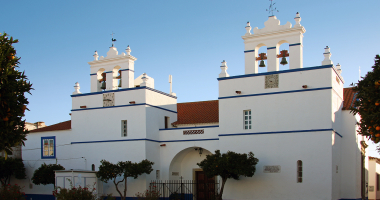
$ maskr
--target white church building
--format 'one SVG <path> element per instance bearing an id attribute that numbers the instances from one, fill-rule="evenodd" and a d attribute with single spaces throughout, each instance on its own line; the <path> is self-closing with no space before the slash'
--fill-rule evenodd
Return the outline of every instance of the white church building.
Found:
<path id="1" fill-rule="evenodd" d="M 282 26 L 276 16 L 270 16 L 262 29 L 252 28 L 247 22 L 246 33 L 242 37 L 245 47 L 245 75 L 230 76 L 227 72 L 227 64 L 224 60 L 220 66 L 221 72 L 217 80 L 219 84 L 219 95 L 217 100 L 184 103 L 177 103 L 177 94 L 164 92 L 154 89 L 154 79 L 144 74 L 136 78 L 134 72 L 136 58 L 132 56 L 130 46 L 125 52 L 119 53 L 116 47 L 110 47 L 106 56 L 99 56 L 95 51 L 94 60 L 90 62 L 91 88 L 90 93 L 81 93 L 77 82 L 72 98 L 71 120 L 31 131 L 23 148 L 22 155 L 27 173 L 27 179 L 11 181 L 25 186 L 24 190 L 30 200 L 43 199 L 52 199 L 53 185 L 33 185 L 31 179 L 34 171 L 44 163 L 50 164 L 57 163 L 65 167 L 74 179 L 79 173 L 83 177 L 97 170 L 102 159 L 115 163 L 128 160 L 136 162 L 146 159 L 154 162 L 152 173 L 143 175 L 136 179 L 128 179 L 128 199 L 147 189 L 152 180 L 192 180 L 199 183 L 203 177 L 202 171 L 197 165 L 207 155 L 219 150 L 223 153 L 230 151 L 245 153 L 252 151 L 259 160 L 254 177 L 243 177 L 239 180 L 228 179 L 223 195 L 223 199 L 290 200 L 348 200 L 368 198 L 366 182 L 368 164 L 364 162 L 366 145 L 364 139 L 356 133 L 356 123 L 359 118 L 352 115 L 349 110 L 355 98 L 355 93 L 349 88 L 343 88 L 344 82 L 341 66 L 332 64 L 329 46 L 322 50 L 318 57 L 324 58 L 322 62 L 310 67 L 303 67 L 303 36 L 305 29 L 300 23 L 300 14 L 297 12 L 294 25 L 288 22 Z M 112 182 L 106 183 L 99 182 L 97 186 L 101 194 L 118 194 Z M 289 69 L 279 71 L 279 66 L 287 56 Z M 284 43 L 290 44 L 288 52 L 280 51 L 279 46 Z M 267 46 L 267 54 L 259 54 L 259 47 Z M 194 190 L 192 198 L 203 199 L 198 192 Z M 57 185 L 65 184 L 64 178 L 57 177 Z M 258 73 L 258 69 L 265 64 L 267 72 Z"/>

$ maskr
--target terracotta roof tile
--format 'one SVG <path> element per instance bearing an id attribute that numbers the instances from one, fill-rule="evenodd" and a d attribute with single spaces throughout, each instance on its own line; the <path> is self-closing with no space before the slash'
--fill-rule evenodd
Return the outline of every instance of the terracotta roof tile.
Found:
<path id="1" fill-rule="evenodd" d="M 177 106 L 177 121 L 171 124 L 174 124 L 172 125 L 184 124 L 188 124 L 209 123 L 218 123 L 219 121 L 219 113 L 218 100 L 214 100 L 210 101 L 195 102 L 183 103 L 178 103 Z"/>
<path id="2" fill-rule="evenodd" d="M 352 87 L 350 88 L 344 88 L 343 93 L 343 100 L 344 98 L 343 106 L 342 110 L 349 110 L 351 106 L 353 106 L 354 101 L 355 99 L 356 93 L 354 92 Z"/>
<path id="3" fill-rule="evenodd" d="M 69 120 L 64 122 L 63 122 L 41 128 L 35 129 L 29 132 L 32 132 L 30 133 L 37 132 L 54 131 L 63 130 L 67 130 L 71 129 L 71 120 Z"/>

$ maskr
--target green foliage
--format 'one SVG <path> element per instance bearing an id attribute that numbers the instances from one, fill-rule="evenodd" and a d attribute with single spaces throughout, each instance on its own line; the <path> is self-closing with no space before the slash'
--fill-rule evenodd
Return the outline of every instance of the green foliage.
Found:
<path id="1" fill-rule="evenodd" d="M 220 191 L 221 192 L 217 195 L 217 199 L 222 199 L 223 192 L 225 183 L 229 177 L 238 180 L 240 176 L 251 177 L 253 176 L 256 170 L 256 165 L 259 160 L 255 158 L 253 153 L 251 151 L 247 154 L 241 154 L 229 151 L 227 153 L 221 154 L 219 150 L 215 150 L 215 154 L 205 156 L 207 158 L 196 164 L 201 168 L 202 168 L 206 176 L 210 178 L 216 176 L 220 176 L 222 179 L 222 185 Z"/>
<path id="2" fill-rule="evenodd" d="M 376 55 L 375 59 L 375 63 L 372 67 L 373 71 L 368 72 L 365 77 L 356 84 L 353 89 L 356 93 L 356 100 L 354 103 L 354 107 L 350 108 L 352 113 L 360 115 L 361 119 L 358 123 L 359 128 L 358 133 L 369 138 L 376 143 L 379 143 L 380 139 L 380 76 L 380 56 Z"/>
<path id="3" fill-rule="evenodd" d="M 16 184 L 14 185 L 7 184 L 9 185 L 5 185 L 1 187 L 0 188 L 0 199 L 5 200 L 25 200 L 25 193 L 21 191 L 22 189 L 21 187 Z"/>
<path id="4" fill-rule="evenodd" d="M 83 187 L 83 189 L 81 186 L 77 187 L 73 187 L 70 179 L 68 179 L 70 182 L 71 189 L 70 187 L 70 189 L 58 187 L 53 191 L 53 195 L 59 200 L 100 200 L 100 198 L 97 198 L 95 186 L 96 182 L 94 185 L 91 189 L 87 187 Z"/>
<path id="5" fill-rule="evenodd" d="M 20 144 L 20 143 L 24 145 L 24 141 L 26 140 L 26 135 L 28 132 L 25 128 L 25 121 L 22 120 L 27 104 L 29 103 L 24 95 L 25 91 L 30 94 L 32 84 L 30 83 L 24 73 L 17 70 L 20 58 L 16 56 L 16 51 L 12 45 L 19 41 L 8 37 L 6 33 L 0 35 L 0 128 L 0 151 L 6 151 L 6 153 L 11 154 L 11 148 Z"/>
<path id="6" fill-rule="evenodd" d="M 120 161 L 116 164 L 111 163 L 105 160 L 101 160 L 101 165 L 99 166 L 99 170 L 97 173 L 97 177 L 101 180 L 106 183 L 110 180 L 112 180 L 116 187 L 116 189 L 122 199 L 125 199 L 127 190 L 127 178 L 132 176 L 135 180 L 139 176 L 145 173 L 149 174 L 153 171 L 152 166 L 154 163 L 149 161 L 146 159 L 138 163 L 134 163 L 130 161 Z M 125 186 L 123 194 L 121 192 L 118 187 L 118 184 L 122 182 L 125 182 L 124 186 Z M 117 179 L 118 177 L 122 178 L 118 180 Z"/>
<path id="7" fill-rule="evenodd" d="M 21 159 L 15 158 L 16 159 L 12 158 L 5 159 L 4 157 L 0 157 L 0 181 L 3 186 L 4 186 L 7 184 L 9 184 L 11 176 L 13 175 L 18 179 L 25 179 L 26 175 L 25 172 L 25 168 L 23 163 Z"/>
<path id="8" fill-rule="evenodd" d="M 55 185 L 55 174 L 54 170 L 65 170 L 65 168 L 59 164 L 52 164 L 46 165 L 48 164 L 43 163 L 39 168 L 35 170 L 32 178 L 32 182 L 37 185 L 44 184 L 42 185 L 53 184 Z"/>

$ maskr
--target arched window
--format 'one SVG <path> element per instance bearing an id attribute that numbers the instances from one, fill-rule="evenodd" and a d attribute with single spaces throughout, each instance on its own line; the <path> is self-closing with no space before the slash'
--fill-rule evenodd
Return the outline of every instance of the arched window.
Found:
<path id="1" fill-rule="evenodd" d="M 92 171 L 95 171 L 95 166 L 96 165 L 92 164 Z"/>
<path id="2" fill-rule="evenodd" d="M 297 162 L 297 183 L 302 183 L 303 179 L 303 167 L 302 162 L 303 161 L 299 160 Z"/>

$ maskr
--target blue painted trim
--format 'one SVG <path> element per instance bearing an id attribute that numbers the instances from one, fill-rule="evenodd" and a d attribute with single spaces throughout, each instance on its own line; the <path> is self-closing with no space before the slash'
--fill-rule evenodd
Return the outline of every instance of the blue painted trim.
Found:
<path id="1" fill-rule="evenodd" d="M 232 136 L 247 135 L 251 135 L 268 134 L 274 134 L 287 133 L 291 133 L 308 132 L 314 132 L 329 131 L 333 131 L 333 129 L 312 129 L 308 130 L 301 130 L 285 131 L 279 131 L 267 132 L 263 132 L 247 133 L 243 133 L 227 134 L 219 134 L 220 138 L 222 136 Z"/>
<path id="2" fill-rule="evenodd" d="M 116 90 L 110 90 L 98 92 L 87 93 L 71 95 L 71 97 L 76 97 L 83 96 L 94 95 L 106 93 L 116 92 L 120 92 L 129 90 L 133 90 L 146 89 L 159 93 L 173 98 L 177 99 L 177 97 L 166 93 L 149 87 L 143 86 L 144 87 L 127 88 L 120 89 Z"/>
<path id="3" fill-rule="evenodd" d="M 358 198 L 350 199 L 343 198 L 345 199 L 338 199 L 341 200 L 362 200 L 362 198 Z M 368 196 L 366 199 L 368 200 Z"/>
<path id="4" fill-rule="evenodd" d="M 268 47 L 267 50 L 276 49 L 276 47 Z"/>
<path id="5" fill-rule="evenodd" d="M 134 141 L 148 141 L 160 143 L 175 142 L 181 142 L 198 141 L 206 141 L 215 140 L 219 140 L 219 138 L 201 139 L 183 140 L 171 140 L 161 141 L 144 138 L 140 138 L 142 139 L 133 139 L 115 140 L 109 140 L 95 141 L 91 141 L 75 142 L 71 142 L 71 144 L 77 144 L 92 143 L 96 143 L 113 142 L 117 142 Z"/>
<path id="6" fill-rule="evenodd" d="M 48 137 L 41 137 L 41 159 L 55 159 L 56 157 L 56 137 L 54 136 L 50 136 Z M 54 143 L 54 156 L 44 156 L 43 153 L 43 140 L 46 139 L 53 139 Z"/>
<path id="7" fill-rule="evenodd" d="M 253 96 L 257 96 L 272 95 L 276 94 L 293 93 L 303 92 L 312 91 L 316 91 L 321 90 L 332 89 L 332 87 L 325 87 L 321 88 L 316 88 L 308 89 L 296 90 L 284 91 L 278 92 L 264 93 L 252 94 L 246 95 L 232 96 L 220 97 L 217 99 L 224 99 L 233 98 L 237 98 Z"/>
<path id="8" fill-rule="evenodd" d="M 90 76 L 95 75 L 97 75 L 97 73 L 94 73 L 90 74 Z"/>
<path id="9" fill-rule="evenodd" d="M 245 51 L 243 52 L 245 53 L 254 52 L 256 50 L 247 50 Z"/>
<path id="10" fill-rule="evenodd" d="M 216 126 L 205 126 L 191 127 L 174 128 L 160 129 L 159 128 L 160 132 L 162 130 L 176 130 L 187 129 L 191 129 L 206 128 L 212 128 L 219 127 L 219 125 L 214 125 Z"/>
<path id="11" fill-rule="evenodd" d="M 343 138 L 343 136 L 337 132 L 338 131 L 333 130 L 336 134 L 342 138 Z"/>
<path id="12" fill-rule="evenodd" d="M 106 72 L 102 72 L 105 73 L 113 73 L 113 71 L 104 71 Z"/>
<path id="13" fill-rule="evenodd" d="M 144 105 L 156 108 L 167 111 L 175 113 L 178 113 L 175 111 L 171 110 L 157 106 L 154 106 L 149 104 L 143 103 L 139 103 L 141 104 L 135 104 L 119 105 L 115 106 L 101 107 L 85 108 L 77 109 L 73 109 L 70 111 L 80 111 L 89 110 L 100 109 L 115 108 L 122 107 L 135 106 L 139 106 Z"/>
<path id="14" fill-rule="evenodd" d="M 130 71 L 134 72 L 134 70 L 128 69 L 121 69 L 118 71 Z"/>
<path id="15" fill-rule="evenodd" d="M 291 46 L 297 46 L 302 44 L 300 43 L 295 43 L 293 44 L 289 44 L 289 48 Z"/>
<path id="16" fill-rule="evenodd" d="M 333 68 L 333 65 L 322 65 L 324 66 L 319 66 L 303 68 L 292 69 L 279 71 L 275 71 L 262 73 L 252 74 L 248 74 L 235 76 L 225 77 L 217 78 L 218 81 L 226 80 L 230 79 L 245 78 L 247 77 L 262 76 L 274 74 L 290 73 L 295 72 L 304 71 L 315 70 L 329 68 Z"/>
<path id="17" fill-rule="evenodd" d="M 24 198 L 27 200 L 33 199 L 38 200 L 55 200 L 55 197 L 53 195 L 45 194 L 25 194 L 26 197 Z"/>

